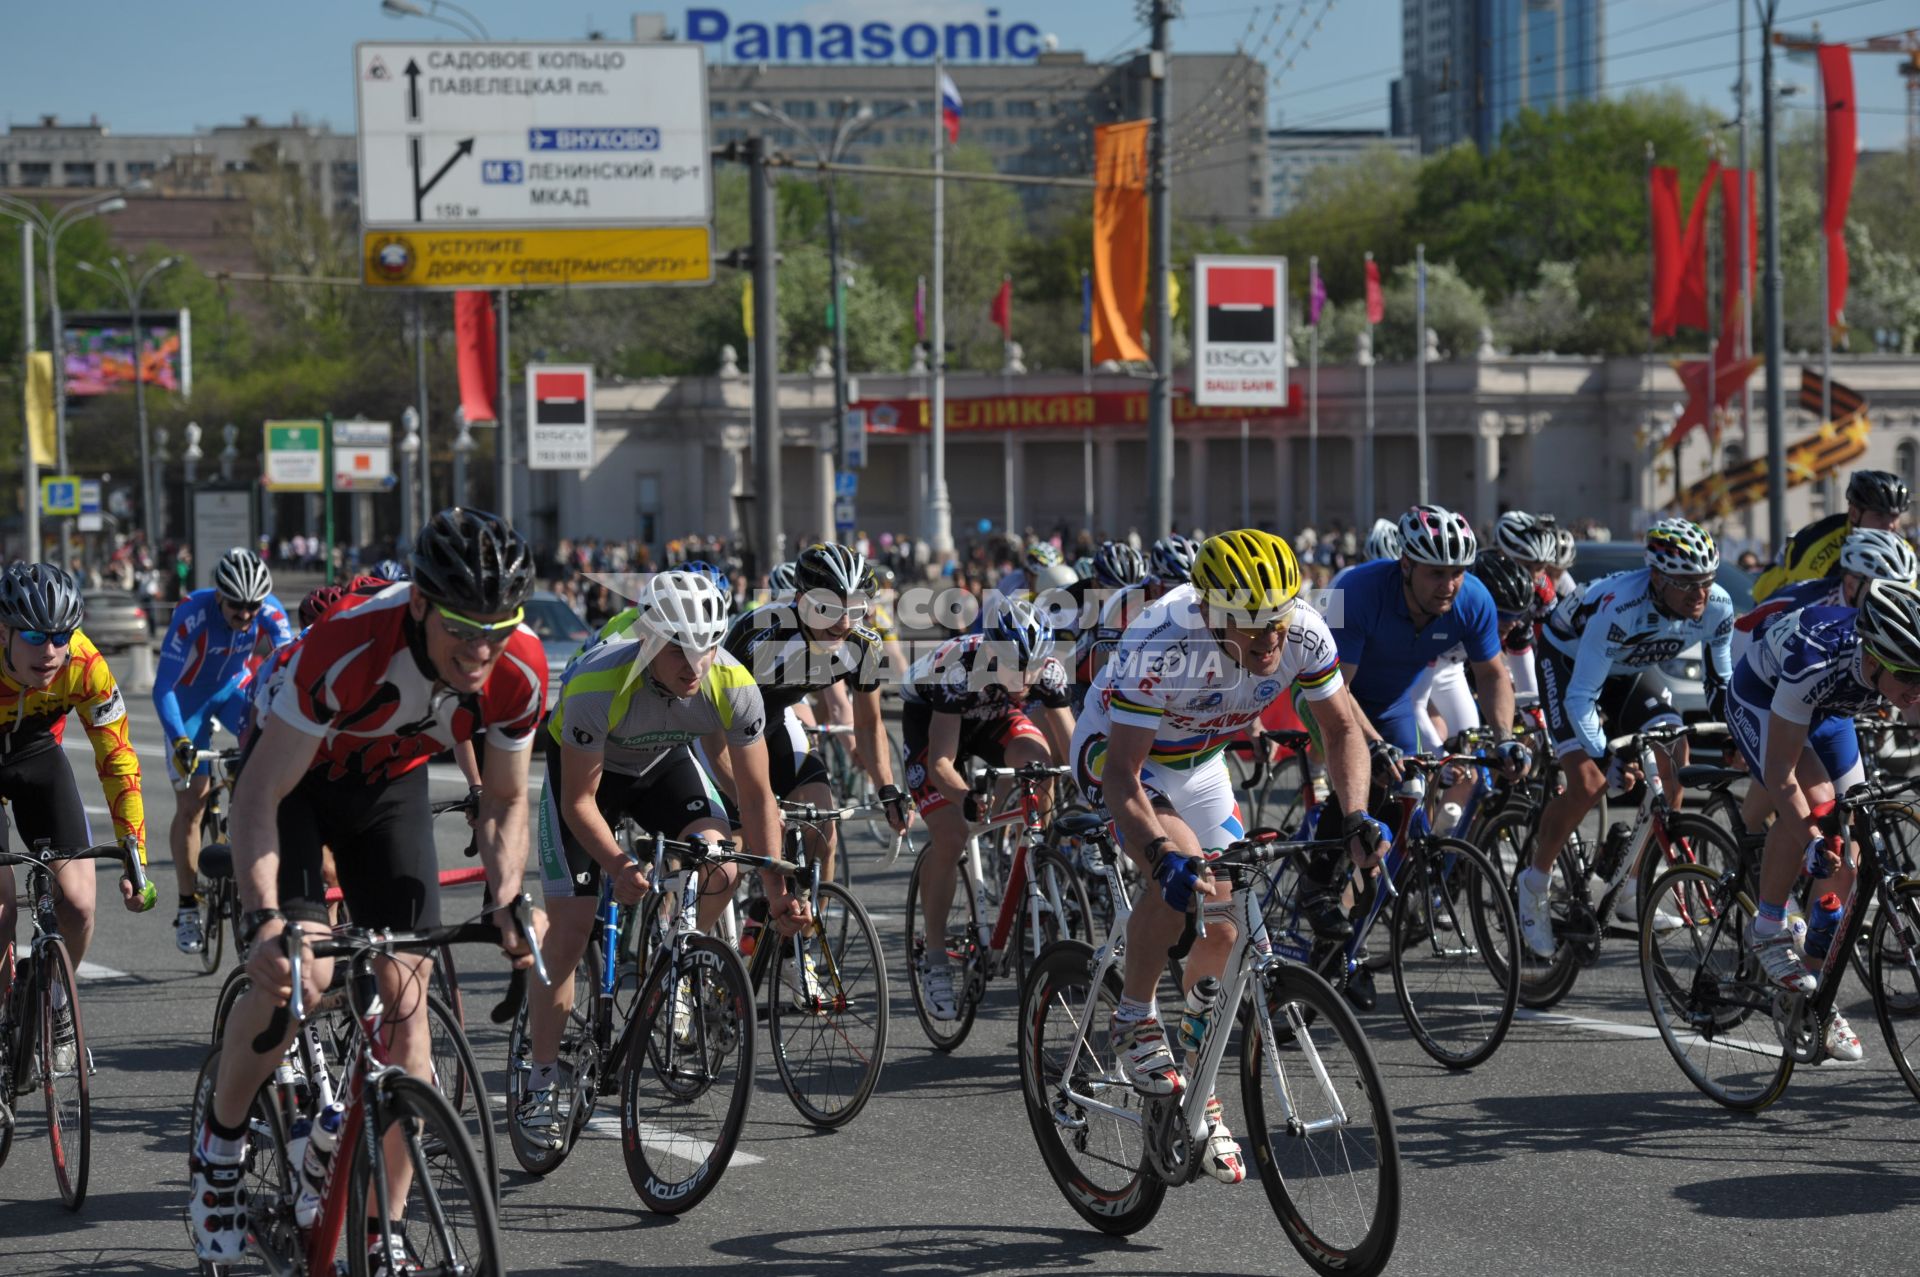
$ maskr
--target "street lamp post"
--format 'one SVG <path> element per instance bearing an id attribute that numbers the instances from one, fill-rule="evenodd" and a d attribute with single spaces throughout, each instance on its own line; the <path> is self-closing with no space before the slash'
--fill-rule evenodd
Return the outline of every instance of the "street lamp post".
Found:
<path id="1" fill-rule="evenodd" d="M 158 542 L 151 478 L 152 472 L 150 435 L 144 393 L 145 385 L 141 304 L 147 286 L 162 273 L 182 261 L 177 255 L 163 258 L 134 279 L 122 258 L 115 256 L 109 259 L 109 269 L 105 270 L 86 262 L 77 263 L 78 269 L 117 284 L 126 299 L 132 319 L 134 381 L 141 464 L 142 508 L 142 525 L 150 553 L 156 553 Z"/>
<path id="2" fill-rule="evenodd" d="M 420 432 L 420 413 L 410 406 L 402 414 L 402 437 L 399 443 L 401 511 L 400 539 L 401 545 L 410 545 L 414 539 L 414 521 L 417 508 L 414 480 L 414 464 L 421 450 Z"/>

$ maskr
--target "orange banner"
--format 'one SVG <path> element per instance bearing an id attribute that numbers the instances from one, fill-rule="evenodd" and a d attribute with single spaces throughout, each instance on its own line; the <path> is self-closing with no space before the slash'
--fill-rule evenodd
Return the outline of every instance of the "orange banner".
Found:
<path id="1" fill-rule="evenodd" d="M 1793 444 L 1786 452 L 1786 485 L 1791 488 L 1822 479 L 1866 454 L 1871 425 L 1863 410 L 1839 421 L 1824 423 L 1816 433 Z M 1764 455 L 1690 485 L 1683 493 L 1678 507 L 1687 517 L 1697 520 L 1722 517 L 1766 499 L 1768 487 L 1768 465 Z"/>
<path id="2" fill-rule="evenodd" d="M 1139 338 L 1148 292 L 1148 204 L 1146 195 L 1150 120 L 1096 127 L 1093 256 L 1092 359 L 1096 361 L 1145 362 L 1149 358 Z"/>

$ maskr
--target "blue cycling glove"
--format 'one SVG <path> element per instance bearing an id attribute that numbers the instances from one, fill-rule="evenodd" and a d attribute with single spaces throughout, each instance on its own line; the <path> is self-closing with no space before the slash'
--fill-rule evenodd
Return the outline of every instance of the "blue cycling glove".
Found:
<path id="1" fill-rule="evenodd" d="M 1168 851 L 1155 868 L 1154 876 L 1168 905 L 1181 913 L 1187 910 L 1204 863 L 1201 859 Z"/>

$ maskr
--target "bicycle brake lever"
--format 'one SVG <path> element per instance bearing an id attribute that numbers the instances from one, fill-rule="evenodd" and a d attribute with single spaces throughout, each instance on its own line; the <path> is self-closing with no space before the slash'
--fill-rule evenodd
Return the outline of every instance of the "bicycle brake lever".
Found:
<path id="1" fill-rule="evenodd" d="M 531 915 L 532 909 L 530 895 L 523 893 L 512 902 L 510 910 L 527 943 L 533 959 L 534 974 L 543 987 L 550 987 L 552 982 L 538 943 L 531 925 Z"/>

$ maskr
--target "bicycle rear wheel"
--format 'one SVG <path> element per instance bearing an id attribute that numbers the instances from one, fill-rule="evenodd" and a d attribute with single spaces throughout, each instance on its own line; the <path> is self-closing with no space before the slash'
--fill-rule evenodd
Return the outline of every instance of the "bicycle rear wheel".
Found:
<path id="1" fill-rule="evenodd" d="M 256 1095 L 247 1115 L 248 1137 L 243 1165 L 246 1175 L 248 1220 L 247 1249 L 238 1263 L 214 1265 L 202 1262 L 199 1271 L 223 1276 L 290 1271 L 299 1240 L 294 1218 L 294 1177 L 287 1160 L 290 1137 L 271 1080 Z M 200 1072 L 190 1106 L 190 1138 L 197 1140 L 213 1090 L 222 1054 L 218 1046 L 210 1052 Z"/>
<path id="2" fill-rule="evenodd" d="M 1084 943 L 1066 940 L 1042 952 L 1023 988 L 1018 1045 L 1023 1097 L 1029 1121 L 1047 1169 L 1071 1207 L 1094 1228 L 1119 1237 L 1137 1232 L 1154 1218 L 1168 1189 L 1164 1181 L 1145 1169 L 1144 1100 L 1123 1077 L 1105 1032 L 1122 993 L 1119 973 L 1110 969 L 1095 991 L 1093 950 Z M 1066 1098 L 1065 1089 L 1104 1107 L 1088 1107 Z M 1063 1073 L 1071 1056 L 1075 1062 L 1070 1080 Z M 1079 1021 L 1084 1013 L 1088 1018 L 1084 1034 Z"/>
<path id="3" fill-rule="evenodd" d="M 40 946 L 35 975 L 40 986 L 37 1000 L 37 1053 L 47 1113 L 48 1135 L 56 1179 L 62 1200 L 69 1209 L 77 1211 L 85 1202 L 89 1169 L 90 1143 L 90 1065 L 71 960 L 63 941 L 51 936 Z M 71 1011 L 72 1043 L 56 1041 L 54 1002 L 58 996 Z"/>
<path id="4" fill-rule="evenodd" d="M 1505 1038 L 1515 1014 L 1519 952 L 1518 928 L 1507 887 L 1484 856 L 1470 845 L 1451 838 L 1422 839 L 1415 865 L 1393 908 L 1391 953 L 1395 990 L 1404 1018 L 1418 1045 L 1437 1061 L 1453 1069 L 1473 1068 L 1489 1059 Z"/>
<path id="5" fill-rule="evenodd" d="M 735 951 L 715 939 L 698 936 L 682 940 L 679 954 L 663 953 L 643 984 L 636 1015 L 628 1027 L 621 1082 L 621 1131 L 626 1167 L 634 1189 L 649 1210 L 674 1215 L 697 1205 L 720 1182 L 741 1133 L 753 1088 L 755 1019 L 748 978 Z"/>
<path id="6" fill-rule="evenodd" d="M 1492 817 L 1484 828 L 1480 850 L 1512 892 L 1517 892 L 1518 874 L 1529 866 L 1535 845 L 1539 810 L 1530 806 L 1518 806 Z M 1567 997 L 1578 977 L 1581 964 L 1571 945 L 1562 938 L 1550 958 L 1540 959 L 1522 941 L 1515 950 L 1519 966 L 1518 1003 L 1532 1009 L 1548 1009 Z M 1556 933 L 1566 924 L 1570 907 L 1571 884 L 1580 878 L 1577 863 L 1570 851 L 1563 850 L 1555 861 L 1550 875 L 1549 911 Z M 1519 938 L 1517 915 L 1515 937 Z"/>
<path id="7" fill-rule="evenodd" d="M 573 976 L 573 999 L 561 1032 L 555 1087 L 560 1111 L 572 1115 L 561 1135 L 559 1149 L 536 1145 L 527 1139 L 516 1116 L 527 1093 L 531 1067 L 530 1020 L 530 997 L 522 999 L 509 1032 L 507 1079 L 507 1108 L 510 1143 L 517 1162 L 532 1176 L 546 1176 L 558 1168 L 571 1150 L 573 1139 L 585 1119 L 580 1116 L 580 1064 L 592 1052 L 593 995 L 600 976 L 600 942 L 594 939 L 583 954 Z"/>
<path id="8" fill-rule="evenodd" d="M 1342 996 L 1313 972 L 1287 963 L 1271 967 L 1252 995 L 1263 999 L 1265 1024 L 1258 1006 L 1241 1014 L 1241 1091 L 1250 1142 L 1269 1203 L 1296 1250 L 1313 1270 L 1327 1275 L 1374 1274 L 1384 1270 L 1395 1248 L 1401 1205 L 1401 1170 L 1395 1129 L 1379 1071 L 1359 1024 Z"/>
<path id="9" fill-rule="evenodd" d="M 805 964 L 795 963 L 791 941 L 771 934 L 764 941 L 776 945 L 768 994 L 768 1020 L 773 1058 L 783 1086 L 800 1114 L 815 1125 L 830 1128 L 846 1124 L 864 1108 L 876 1084 L 884 1062 L 888 1025 L 888 993 L 884 958 L 878 934 L 865 909 L 838 884 L 820 883 L 814 922 L 805 934 Z"/>
<path id="10" fill-rule="evenodd" d="M 410 1076 L 394 1076 L 383 1082 L 375 1104 L 377 1131 L 362 1126 L 352 1148 L 343 1150 L 351 1158 L 347 1213 L 348 1227 L 365 1219 L 373 1232 L 367 1209 L 374 1193 L 376 1163 L 380 1182 L 387 1182 L 397 1167 L 387 1162 L 386 1133 L 399 1129 L 412 1179 L 403 1214 L 388 1220 L 392 1236 L 402 1240 L 423 1271 L 458 1272 L 476 1277 L 500 1277 L 503 1271 L 496 1206 L 459 1116 L 435 1087 Z M 350 1234 L 346 1246 L 350 1277 L 369 1277 L 369 1249 Z"/>
<path id="11" fill-rule="evenodd" d="M 497 1148 L 490 1098 L 477 1058 L 455 1012 L 437 996 L 429 994 L 426 999 L 435 1085 L 461 1123 L 479 1157 L 489 1189 L 497 1199 L 499 1187 Z"/>
<path id="12" fill-rule="evenodd" d="M 926 936 L 927 929 L 922 902 L 922 878 L 933 849 L 930 841 L 919 857 L 909 880 L 905 921 L 910 989 L 920 1024 L 934 1049 L 949 1053 L 967 1040 L 979 1006 L 969 994 L 969 977 L 975 965 L 979 931 L 974 895 L 964 878 L 965 860 L 955 867 L 954 891 L 945 920 L 945 950 L 952 976 L 957 1012 L 955 1019 L 942 1019 L 932 1015 L 921 987 L 929 955 Z"/>
<path id="13" fill-rule="evenodd" d="M 220 968 L 224 954 L 227 901 L 227 889 L 231 879 L 200 879 L 198 883 L 198 908 L 203 936 L 203 945 L 199 955 L 202 973 L 211 974 Z M 219 848 L 230 857 L 230 849 L 223 846 Z M 202 856 L 211 849 L 203 843 Z"/>
<path id="14" fill-rule="evenodd" d="M 1640 961 L 1644 991 L 1661 1038 L 1681 1070 L 1699 1090 L 1727 1108 L 1757 1112 L 1783 1093 L 1794 1067 L 1793 1057 L 1782 1051 L 1773 1019 L 1775 996 L 1745 944 L 1748 909 L 1737 891 L 1740 881 L 1698 864 L 1677 866 L 1658 878 L 1642 909 L 1664 908 L 1680 919 L 1681 927 L 1665 931 L 1643 926 L 1640 939 Z"/>
<path id="15" fill-rule="evenodd" d="M 1920 936 L 1920 888 L 1908 883 L 1885 892 L 1870 935 L 1868 983 L 1876 1013 L 1893 1062 L 1912 1093 L 1920 1099 L 1920 1013 Z"/>
<path id="16" fill-rule="evenodd" d="M 1032 927 L 1027 899 L 1018 900 L 1013 940 L 1016 976 L 1022 984 L 1041 951 L 1060 940 L 1078 940 L 1093 946 L 1101 937 L 1082 875 L 1059 853 L 1044 846 L 1028 848 L 1028 871 L 1039 894 L 1038 928 Z"/>

